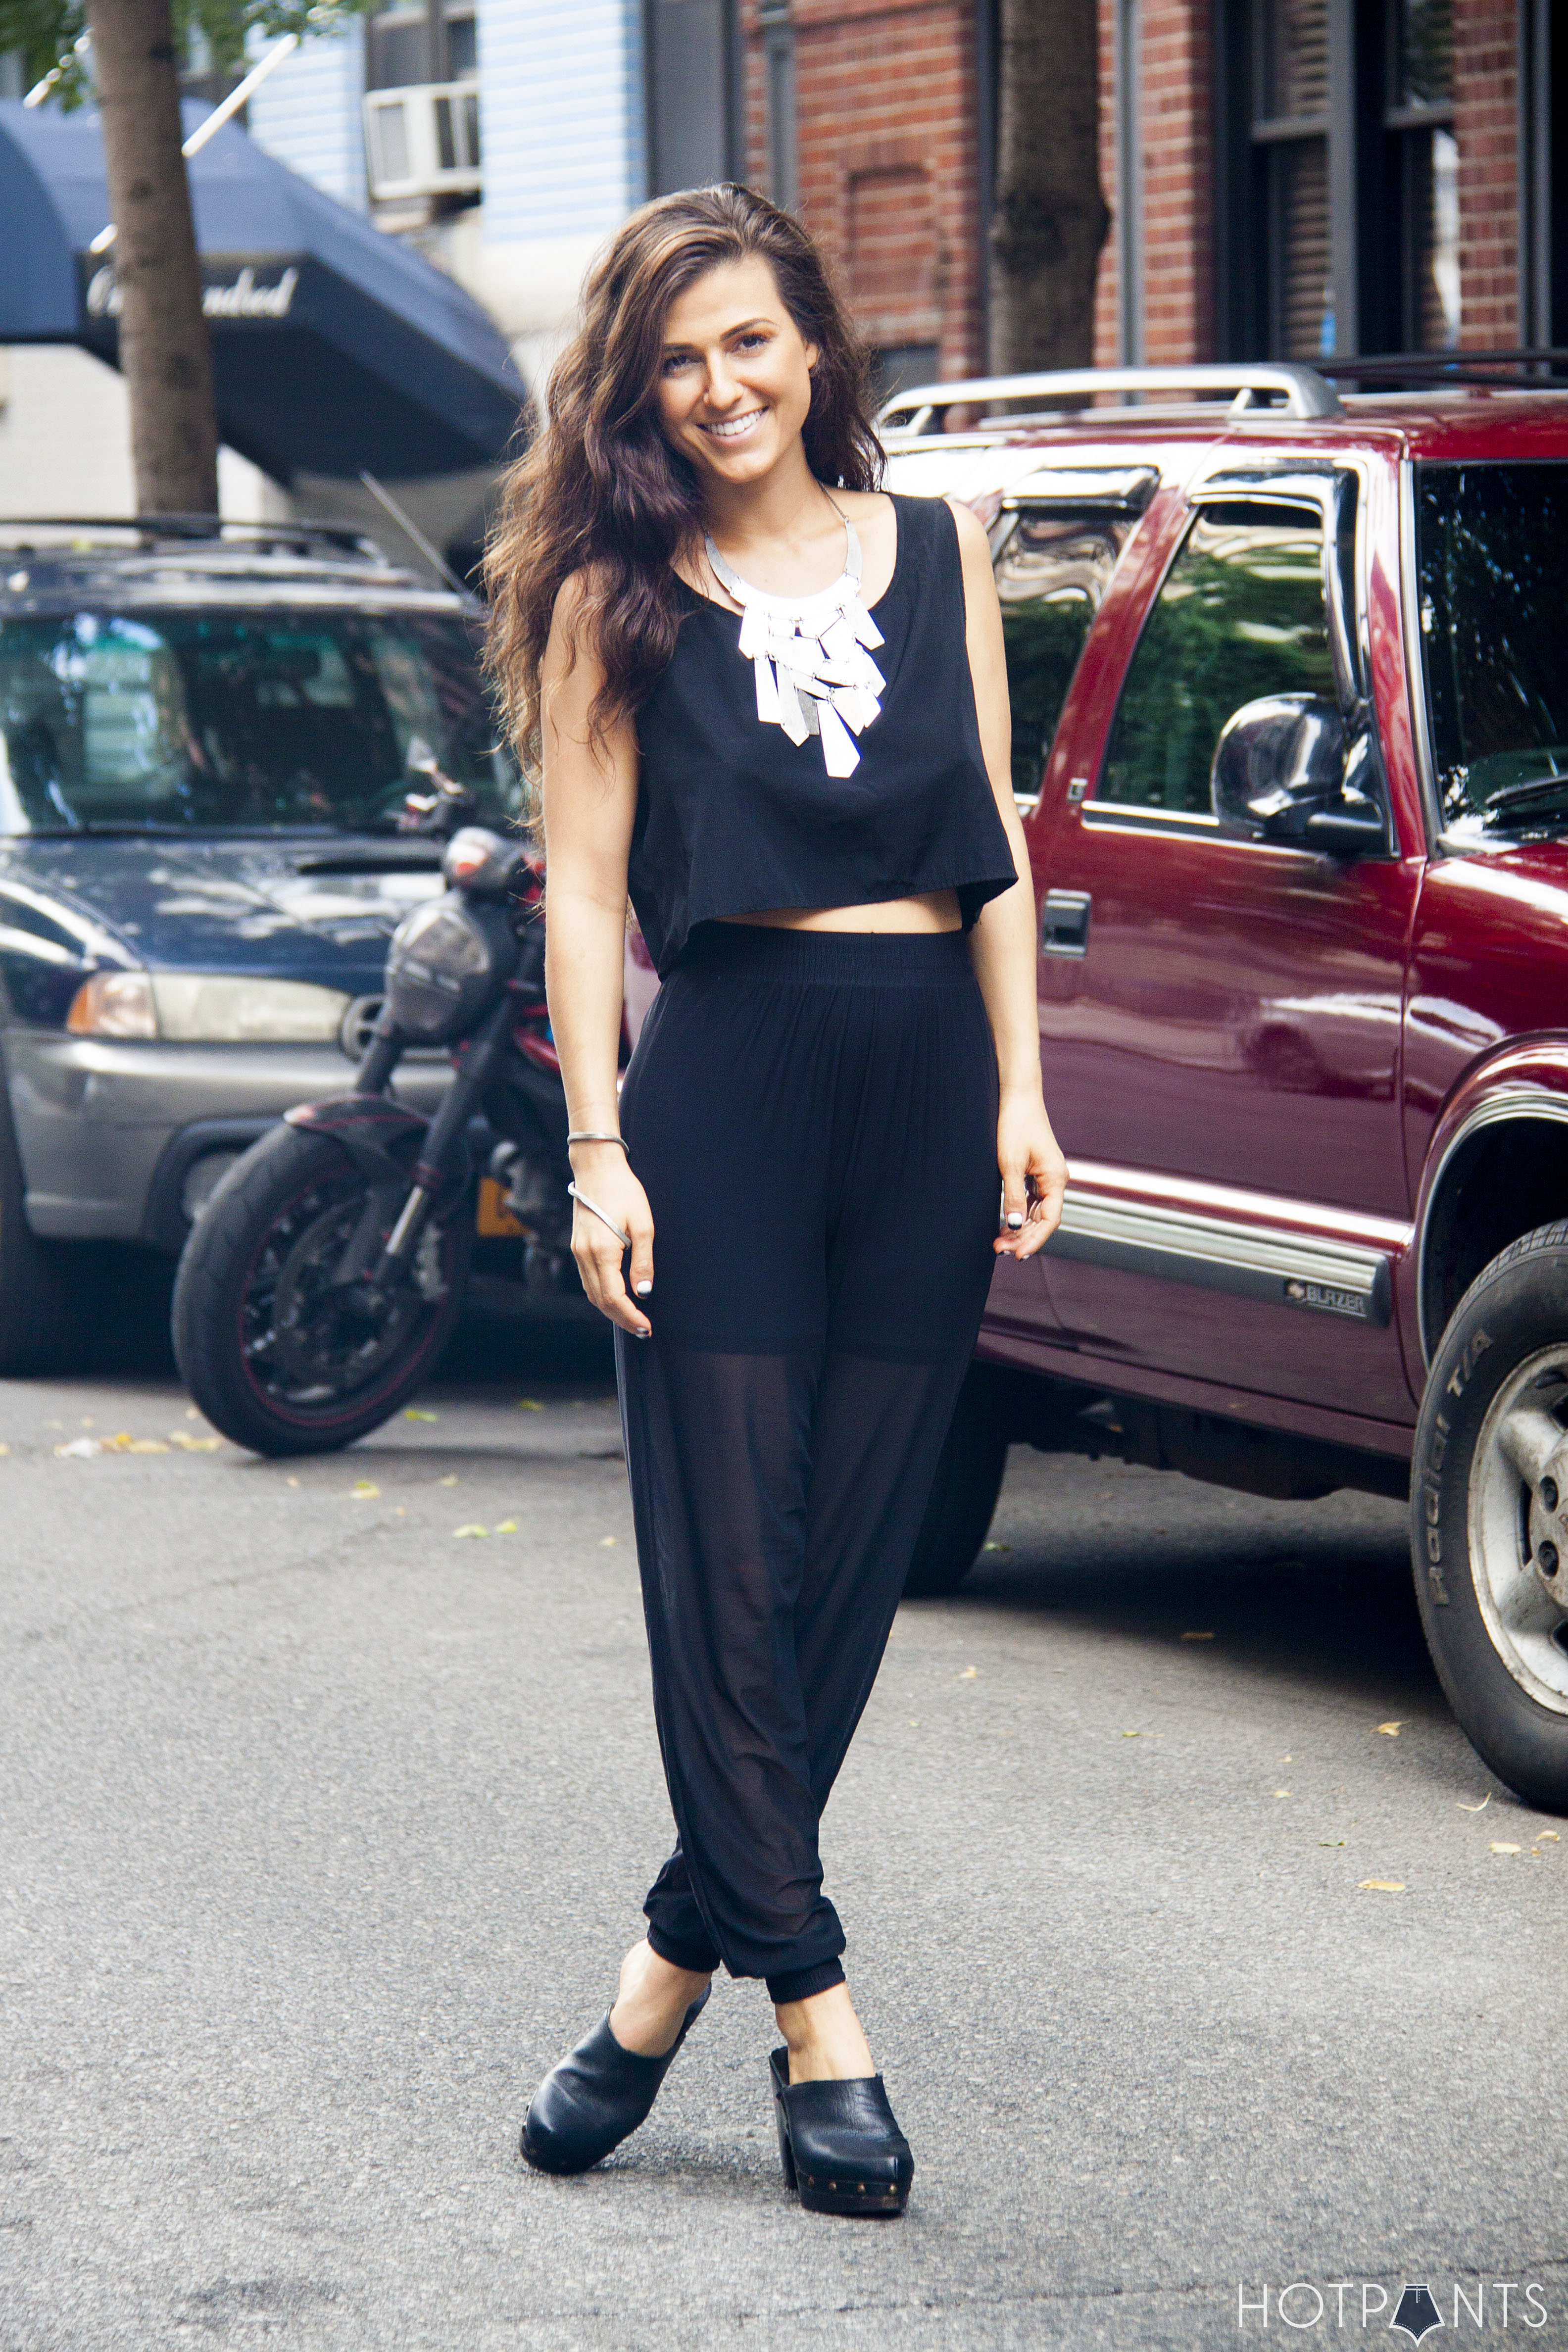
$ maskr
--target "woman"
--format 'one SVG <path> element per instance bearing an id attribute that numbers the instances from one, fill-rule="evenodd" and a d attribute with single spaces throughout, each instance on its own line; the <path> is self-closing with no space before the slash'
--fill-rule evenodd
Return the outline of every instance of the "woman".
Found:
<path id="1" fill-rule="evenodd" d="M 761 196 L 730 185 L 659 199 L 628 220 L 585 287 L 584 327 L 554 373 L 548 428 L 514 473 L 489 568 L 495 606 L 490 658 L 521 742 L 540 754 L 548 864 L 548 992 L 571 1117 L 575 1255 L 587 1295 L 613 1324 L 661 1751 L 679 1840 L 647 1896 L 647 1937 L 626 1955 L 610 2014 L 540 2086 L 523 2130 L 523 2155 L 542 2170 L 584 2170 L 642 2122 L 718 1967 L 766 1980 L 784 2042 L 772 2068 L 784 2172 L 806 2206 L 828 2211 L 902 2211 L 913 2168 L 848 1994 L 838 1916 L 822 1890 L 817 1822 L 877 1672 L 998 1254 L 1032 1256 L 1056 1226 L 1066 1172 L 1041 1100 L 1029 868 L 1010 790 L 1010 732 L 1002 635 L 984 530 L 965 508 L 879 495 L 862 353 L 806 232 Z M 628 892 L 663 982 L 617 1098 L 625 908 Z"/>

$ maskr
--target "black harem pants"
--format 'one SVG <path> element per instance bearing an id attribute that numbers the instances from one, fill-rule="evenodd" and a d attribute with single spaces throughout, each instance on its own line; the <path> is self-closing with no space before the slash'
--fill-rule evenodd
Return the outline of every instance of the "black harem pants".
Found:
<path id="1" fill-rule="evenodd" d="M 650 1340 L 616 1331 L 619 1387 L 660 1747 L 679 1840 L 645 1901 L 652 1948 L 677 1966 L 765 1979 L 774 2001 L 800 2000 L 842 1980 L 845 1933 L 822 1885 L 818 1822 L 877 1674 L 987 1294 L 998 1215 L 996 1059 L 964 936 L 839 934 L 712 923 L 696 931 L 653 1004 L 624 1084 L 622 1128 L 656 1222 Z"/>

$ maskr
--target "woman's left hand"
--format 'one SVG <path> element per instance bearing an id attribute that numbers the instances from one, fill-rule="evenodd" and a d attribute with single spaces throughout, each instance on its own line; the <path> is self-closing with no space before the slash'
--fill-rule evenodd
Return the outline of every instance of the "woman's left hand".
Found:
<path id="1" fill-rule="evenodd" d="M 1003 1101 L 999 1114 L 997 1152 L 1003 1184 L 1003 1232 L 993 1244 L 997 1255 L 1010 1255 L 1021 1261 L 1037 1254 L 1058 1226 L 1068 1172 L 1038 1092 Z"/>

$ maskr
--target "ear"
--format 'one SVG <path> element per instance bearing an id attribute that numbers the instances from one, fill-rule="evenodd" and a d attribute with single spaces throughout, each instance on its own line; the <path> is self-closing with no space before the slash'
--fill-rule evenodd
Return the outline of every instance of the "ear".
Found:
<path id="1" fill-rule="evenodd" d="M 820 355 L 819 347 L 807 341 L 804 346 L 806 365 L 809 372 L 814 372 L 818 362 Z"/>

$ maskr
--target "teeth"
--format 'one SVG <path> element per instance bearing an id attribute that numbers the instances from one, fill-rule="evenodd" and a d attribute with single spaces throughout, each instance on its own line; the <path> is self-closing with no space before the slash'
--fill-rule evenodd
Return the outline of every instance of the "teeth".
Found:
<path id="1" fill-rule="evenodd" d="M 705 425 L 702 429 L 717 437 L 734 437 L 752 425 L 763 412 L 758 410 L 740 418 Z"/>

